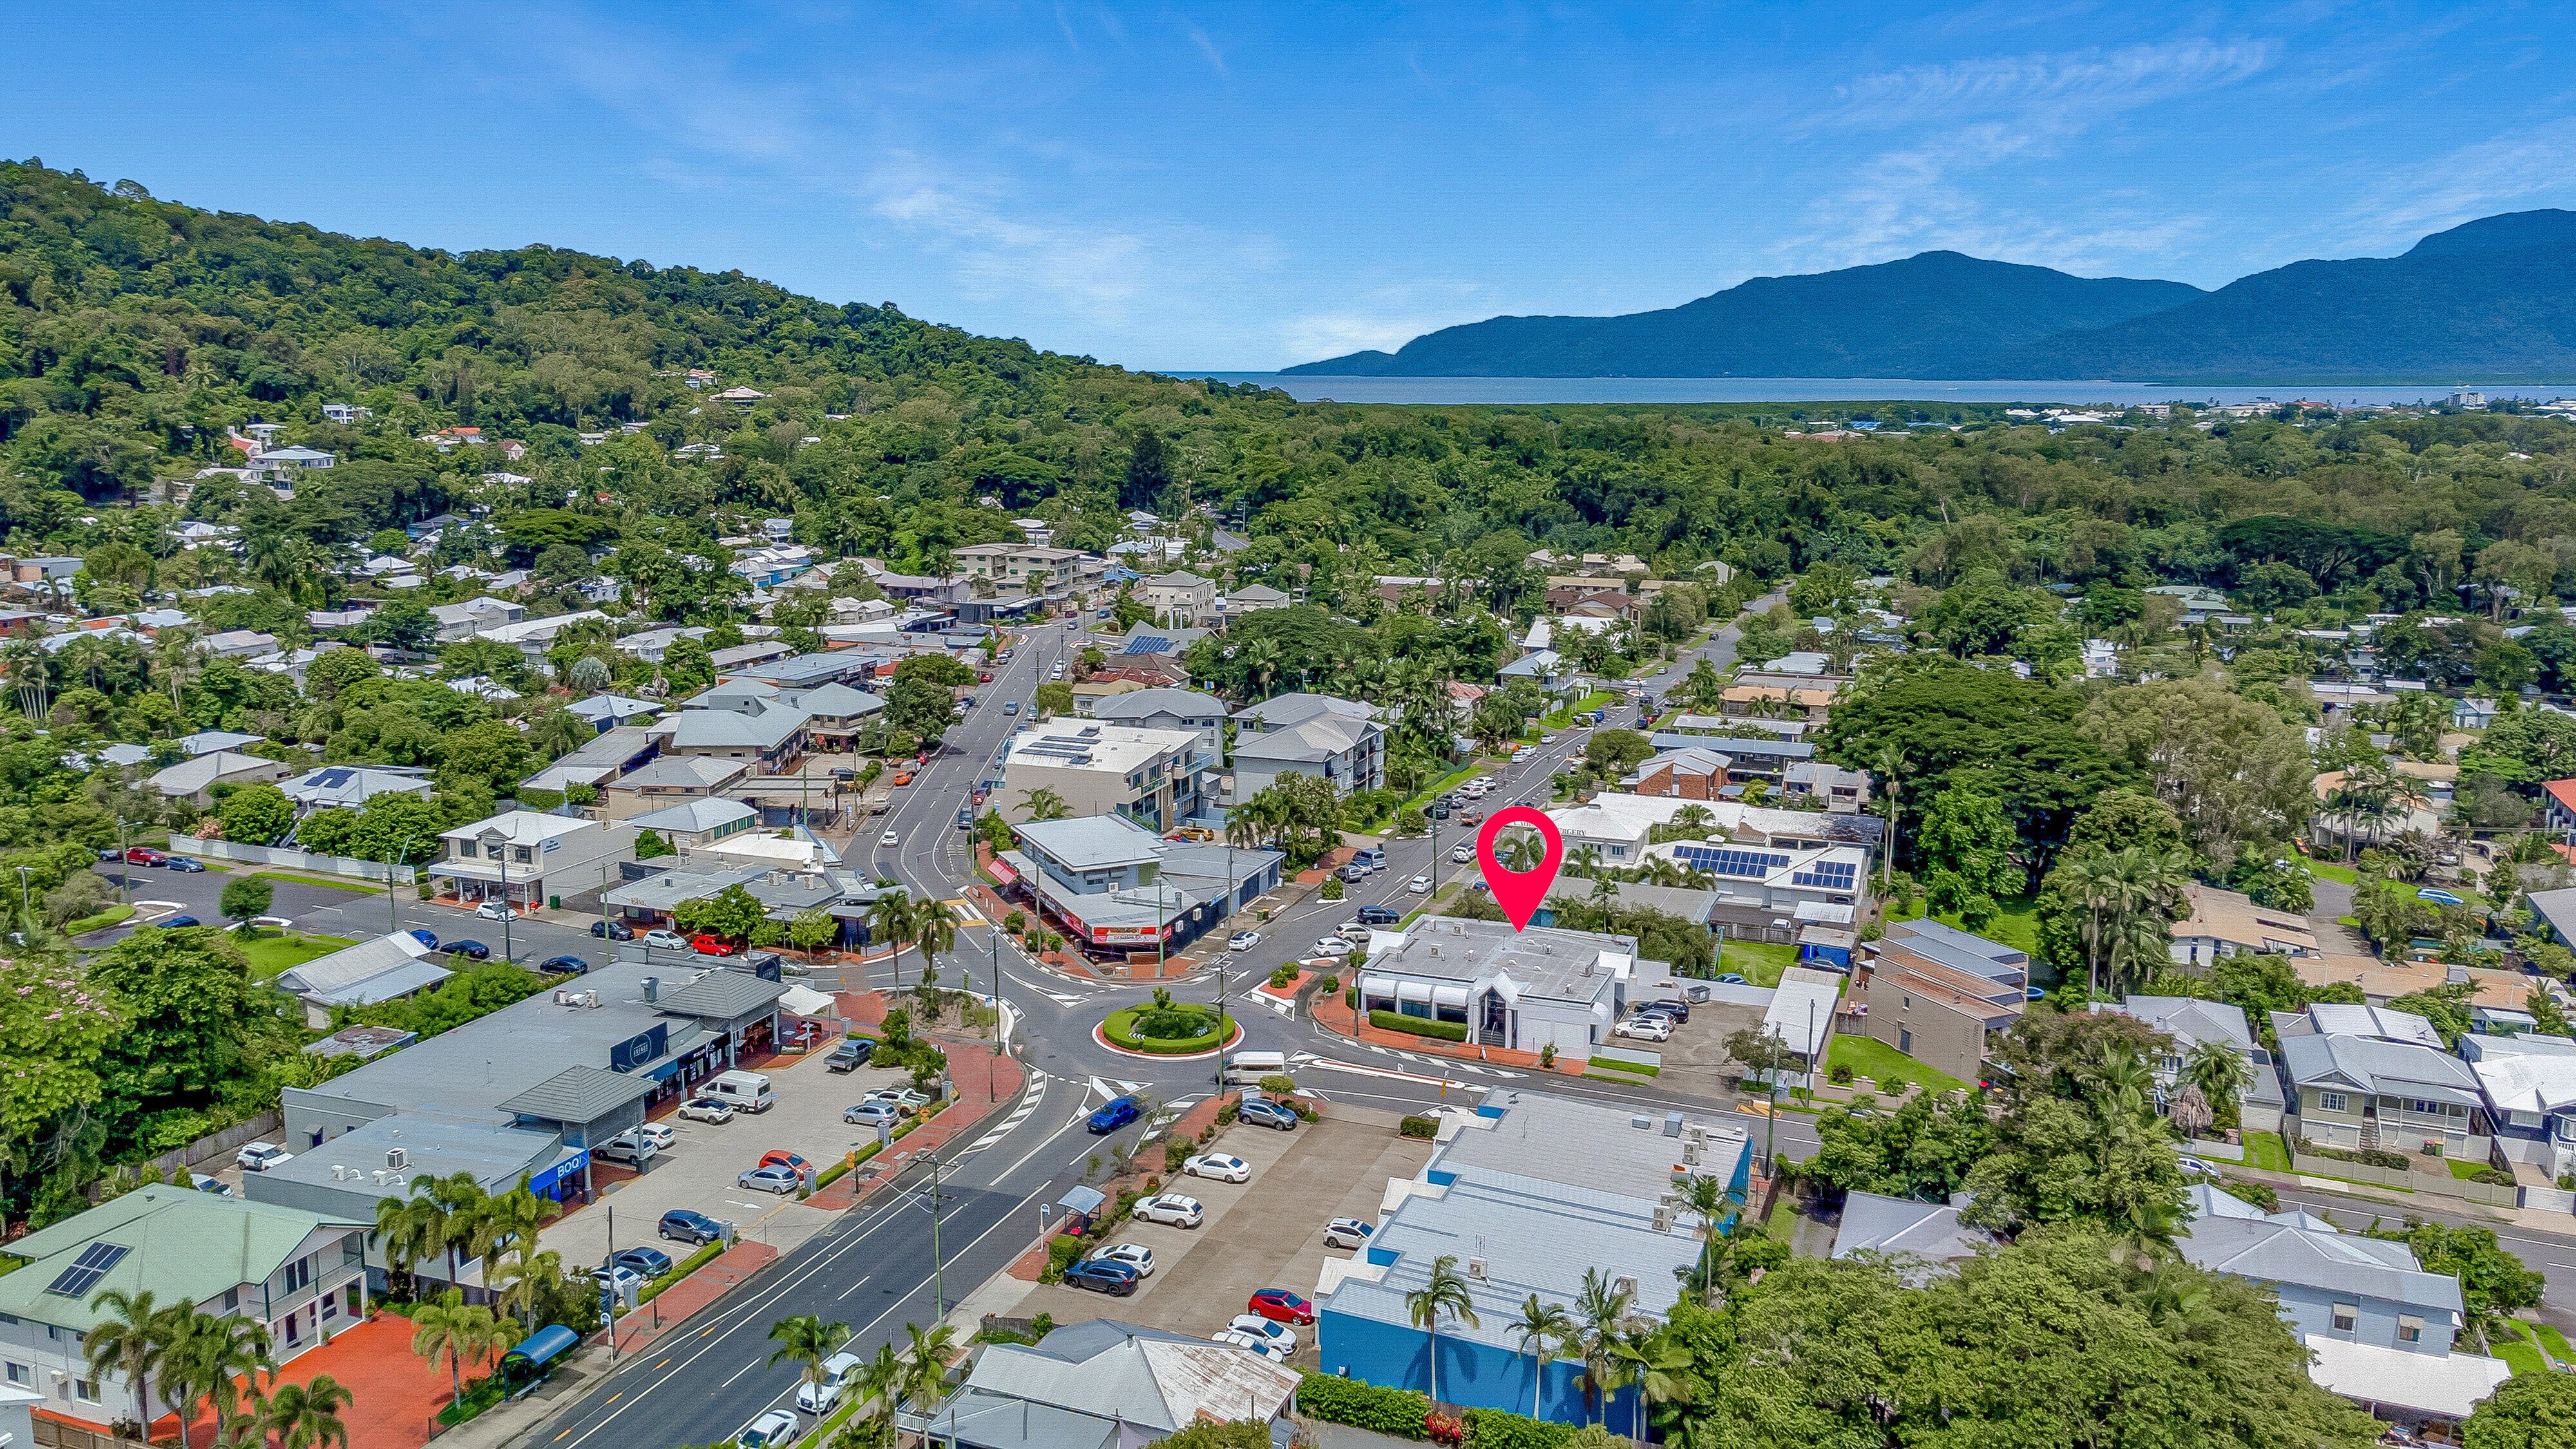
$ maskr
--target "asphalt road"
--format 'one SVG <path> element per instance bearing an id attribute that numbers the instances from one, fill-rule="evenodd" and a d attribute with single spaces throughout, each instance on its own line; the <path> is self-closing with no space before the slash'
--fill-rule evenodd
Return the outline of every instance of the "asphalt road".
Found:
<path id="1" fill-rule="evenodd" d="M 392 930 L 429 929 L 443 941 L 472 940 L 483 942 L 497 959 L 506 948 L 511 959 L 528 963 L 557 955 L 576 955 L 597 964 L 607 961 L 610 943 L 588 934 L 586 917 L 549 920 L 520 919 L 507 923 L 477 918 L 470 910 L 421 902 L 408 892 L 398 893 L 390 912 L 382 888 L 340 888 L 274 880 L 270 914 L 290 920 L 299 931 L 363 940 Z M 230 872 L 212 868 L 197 874 L 103 862 L 94 868 L 113 888 L 121 875 L 127 877 L 138 913 L 123 924 L 79 937 L 79 946 L 96 950 L 122 939 L 137 927 L 156 924 L 178 914 L 193 915 L 207 925 L 224 925 L 218 901 L 224 885 L 257 869 L 247 863 L 232 862 Z"/>

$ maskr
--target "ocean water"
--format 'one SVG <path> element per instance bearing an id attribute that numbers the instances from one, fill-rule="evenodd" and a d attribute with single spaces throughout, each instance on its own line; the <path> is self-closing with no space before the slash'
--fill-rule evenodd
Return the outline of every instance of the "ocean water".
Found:
<path id="1" fill-rule="evenodd" d="M 2342 406 L 2440 402 L 2451 389 L 2448 385 L 2273 384 L 2260 386 L 2045 380 L 1930 380 L 1851 378 L 1733 378 L 1348 377 L 1160 369 L 1170 375 L 1280 388 L 1301 401 L 1434 404 L 1719 403 L 1878 401 L 2092 405 L 2187 401 L 2191 402 L 2320 401 Z M 2525 383 L 2475 388 L 2491 398 L 2518 397 L 2541 401 L 2576 395 L 2576 380 L 2563 385 Z"/>

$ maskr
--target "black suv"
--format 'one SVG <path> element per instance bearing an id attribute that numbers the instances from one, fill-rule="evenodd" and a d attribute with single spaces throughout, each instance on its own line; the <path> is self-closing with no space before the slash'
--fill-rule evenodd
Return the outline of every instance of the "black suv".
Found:
<path id="1" fill-rule="evenodd" d="M 1375 926 L 1380 925 L 1393 925 L 1401 920 L 1401 914 L 1393 908 L 1373 905 L 1360 907 L 1354 918 L 1359 924 Z"/>

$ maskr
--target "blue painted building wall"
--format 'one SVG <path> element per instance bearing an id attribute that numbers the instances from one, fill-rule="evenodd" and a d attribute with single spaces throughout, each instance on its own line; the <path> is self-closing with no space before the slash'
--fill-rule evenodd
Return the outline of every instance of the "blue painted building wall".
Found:
<path id="1" fill-rule="evenodd" d="M 1390 1323 L 1327 1308 L 1318 1319 L 1320 1370 L 1384 1387 L 1430 1393 L 1431 1336 L 1407 1323 Z M 1532 1410 L 1532 1359 L 1527 1355 L 1465 1338 L 1445 1329 L 1439 1336 L 1439 1401 L 1461 1407 L 1503 1410 L 1526 1415 Z M 1553 1360 L 1547 1363 L 1539 1394 L 1540 1418 L 1575 1424 L 1589 1423 L 1596 1416 L 1581 1387 L 1582 1365 L 1574 1360 Z M 1633 1390 L 1623 1389 L 1614 1394 L 1606 1421 L 1613 1432 L 1627 1433 L 1635 1410 Z"/>

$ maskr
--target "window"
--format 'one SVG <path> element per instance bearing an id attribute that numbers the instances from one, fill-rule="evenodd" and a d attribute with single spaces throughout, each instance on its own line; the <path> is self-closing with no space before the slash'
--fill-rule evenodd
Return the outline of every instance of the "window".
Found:
<path id="1" fill-rule="evenodd" d="M 22 1385 L 28 1383 L 32 1376 L 29 1366 L 9 1361 L 5 1366 L 7 1383 Z"/>
<path id="2" fill-rule="evenodd" d="M 2419 1316 L 2401 1315 L 2398 1320 L 2397 1339 L 2403 1343 L 2416 1343 L 2421 1341 L 2422 1336 L 2423 1322 Z"/>
<path id="3" fill-rule="evenodd" d="M 2358 1306 L 2353 1304 L 2335 1304 L 2332 1308 L 2332 1326 L 2336 1332 L 2351 1332 L 2357 1327 L 2358 1315 Z"/>
<path id="4" fill-rule="evenodd" d="M 310 1256 L 291 1261 L 282 1272 L 283 1292 L 293 1292 L 310 1285 L 313 1277 L 313 1264 Z"/>
<path id="5" fill-rule="evenodd" d="M 237 1311 L 240 1305 L 241 1297 L 239 1287 L 227 1289 L 223 1296 L 223 1305 L 225 1312 L 229 1313 Z"/>
<path id="6" fill-rule="evenodd" d="M 1912 1055 L 1913 1042 L 1910 1029 L 1901 1027 L 1898 1049 L 1901 1054 Z"/>
<path id="7" fill-rule="evenodd" d="M 99 1387 L 98 1380 L 94 1378 L 85 1380 L 74 1378 L 72 1384 L 76 1398 L 81 1402 L 94 1404 L 99 1402 Z"/>
<path id="8" fill-rule="evenodd" d="M 2348 1110 L 2347 1096 L 2342 1092 L 2318 1092 L 2317 1097 L 2318 1106 L 2322 1110 L 2332 1112 L 2343 1112 Z"/>

